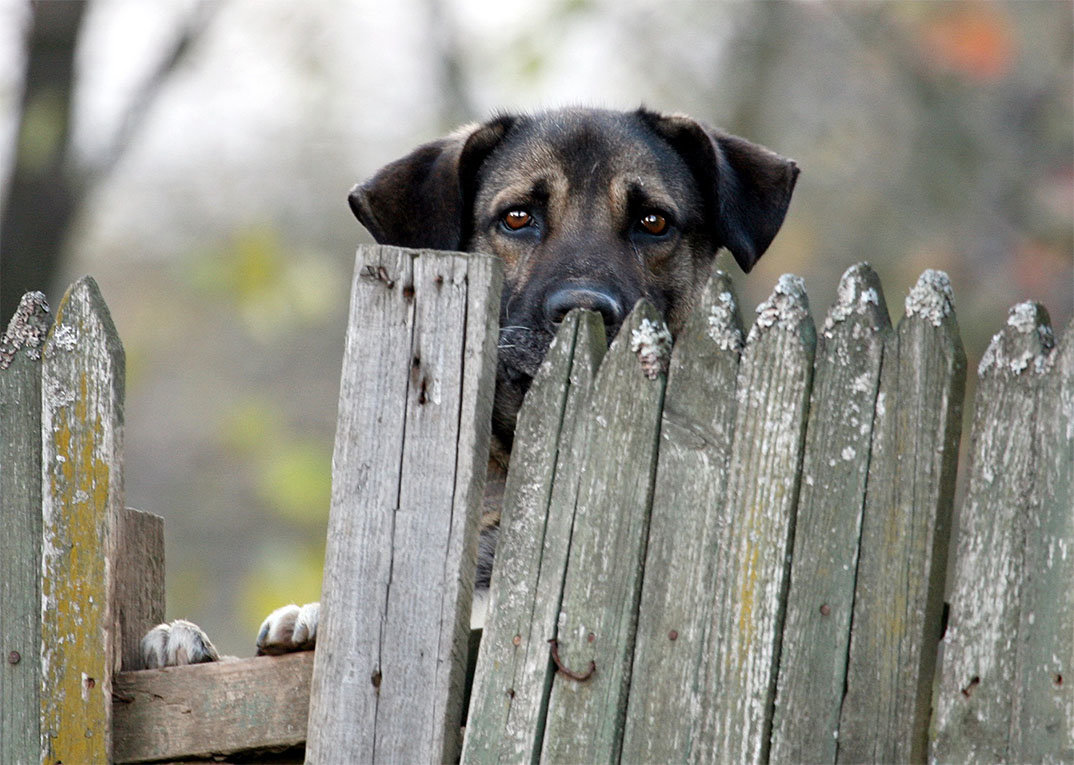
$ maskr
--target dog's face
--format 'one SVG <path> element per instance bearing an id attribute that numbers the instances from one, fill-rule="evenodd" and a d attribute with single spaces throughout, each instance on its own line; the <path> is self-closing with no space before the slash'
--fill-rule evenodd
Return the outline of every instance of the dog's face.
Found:
<path id="1" fill-rule="evenodd" d="M 502 116 L 425 145 L 386 167 L 350 193 L 351 208 L 379 242 L 399 246 L 484 252 L 501 257 L 505 271 L 494 429 L 508 446 L 518 408 L 561 319 L 576 306 L 601 312 L 610 340 L 638 299 L 646 297 L 664 314 L 673 333 L 682 325 L 720 247 L 727 247 L 746 272 L 764 252 L 782 223 L 798 172 L 795 164 L 745 140 L 714 131 L 686 117 L 661 115 L 644 110 L 621 112 L 590 109 L 568 109 L 527 116 Z"/>

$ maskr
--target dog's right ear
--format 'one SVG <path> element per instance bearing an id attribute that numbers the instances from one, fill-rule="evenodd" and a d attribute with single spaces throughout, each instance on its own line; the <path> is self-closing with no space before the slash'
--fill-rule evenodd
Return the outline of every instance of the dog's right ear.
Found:
<path id="1" fill-rule="evenodd" d="M 501 140 L 513 122 L 511 116 L 500 116 L 486 123 L 467 126 L 444 138 L 422 145 L 406 156 L 385 166 L 370 179 L 354 187 L 348 196 L 350 206 L 355 215 L 379 243 L 405 247 L 450 250 L 460 250 L 469 236 L 477 173 L 483 161 Z"/>

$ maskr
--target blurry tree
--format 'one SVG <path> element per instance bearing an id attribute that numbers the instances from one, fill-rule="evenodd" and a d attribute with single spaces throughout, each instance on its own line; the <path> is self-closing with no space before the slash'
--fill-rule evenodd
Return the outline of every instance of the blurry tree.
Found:
<path id="1" fill-rule="evenodd" d="M 12 314 L 24 290 L 39 289 L 51 295 L 69 232 L 83 204 L 120 160 L 164 83 L 182 62 L 221 4 L 200 1 L 170 48 L 164 51 L 128 104 L 114 135 L 104 150 L 87 162 L 75 162 L 71 150 L 72 99 L 76 80 L 75 57 L 88 3 L 68 0 L 31 0 L 31 27 L 27 42 L 25 75 L 15 163 L 0 221 L 0 244 L 3 250 L 3 278 L 0 282 L 0 316 L 4 322 Z"/>

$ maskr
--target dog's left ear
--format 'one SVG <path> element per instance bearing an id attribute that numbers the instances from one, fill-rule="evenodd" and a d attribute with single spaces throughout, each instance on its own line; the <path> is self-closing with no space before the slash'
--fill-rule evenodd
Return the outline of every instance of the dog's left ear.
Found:
<path id="1" fill-rule="evenodd" d="M 477 173 L 480 165 L 502 138 L 512 123 L 513 117 L 502 116 L 482 124 L 469 125 L 444 138 L 422 145 L 409 154 L 387 165 L 368 180 L 354 187 L 347 197 L 354 214 L 379 243 L 404 247 L 449 250 L 461 250 L 469 233 Z"/>
<path id="2" fill-rule="evenodd" d="M 708 213 L 715 218 L 720 244 L 729 249 L 743 271 L 749 272 L 768 247 L 782 225 L 799 172 L 796 163 L 747 140 L 721 132 L 682 115 L 663 115 L 641 109 L 638 115 L 680 154 L 694 173 L 709 201 Z"/>

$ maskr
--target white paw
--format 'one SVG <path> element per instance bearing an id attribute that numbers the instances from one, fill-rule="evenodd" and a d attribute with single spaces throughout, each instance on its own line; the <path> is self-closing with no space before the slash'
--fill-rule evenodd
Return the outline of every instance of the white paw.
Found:
<path id="1" fill-rule="evenodd" d="M 300 606 L 292 604 L 276 609 L 262 623 L 257 639 L 257 655 L 286 653 L 313 649 L 315 645 L 319 614 L 319 603 L 314 602 Z"/>
<path id="2" fill-rule="evenodd" d="M 144 669 L 148 669 L 219 661 L 219 654 L 208 637 L 200 627 L 186 620 L 176 620 L 170 623 L 163 623 L 152 629 L 141 640 L 141 652 Z"/>

